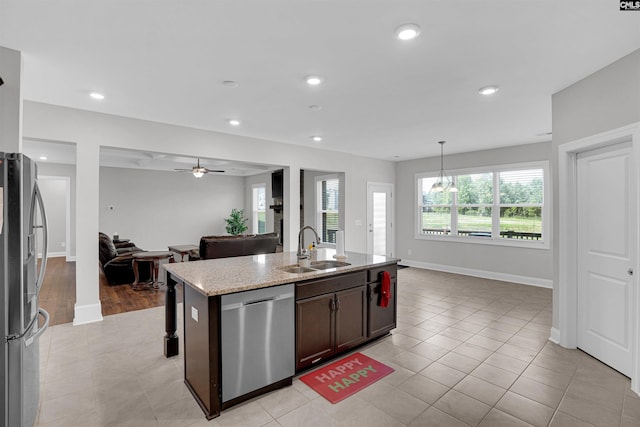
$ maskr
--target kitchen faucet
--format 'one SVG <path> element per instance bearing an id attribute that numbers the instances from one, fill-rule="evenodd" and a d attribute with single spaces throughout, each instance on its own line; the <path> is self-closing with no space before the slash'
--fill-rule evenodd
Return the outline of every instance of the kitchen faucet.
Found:
<path id="1" fill-rule="evenodd" d="M 301 228 L 298 235 L 298 242 L 297 257 L 298 261 L 303 260 L 309 259 L 309 254 L 304 252 L 303 251 L 304 230 L 309 229 L 314 233 L 318 246 L 321 242 L 320 238 L 316 230 L 312 227 L 307 225 Z"/>

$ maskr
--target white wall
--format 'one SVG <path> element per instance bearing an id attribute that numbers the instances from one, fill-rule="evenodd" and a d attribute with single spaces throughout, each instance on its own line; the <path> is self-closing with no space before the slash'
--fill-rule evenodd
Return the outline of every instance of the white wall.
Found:
<path id="1" fill-rule="evenodd" d="M 76 170 L 75 165 L 71 165 L 48 163 L 44 161 L 38 161 L 38 175 L 41 176 L 62 177 L 70 180 L 70 204 L 71 208 L 70 215 L 70 241 L 66 243 L 69 248 L 69 253 L 72 260 L 75 259 L 76 251 L 76 176 Z M 56 200 L 56 203 L 63 204 L 64 200 Z M 47 208 L 48 210 L 51 203 L 47 203 Z"/>
<path id="2" fill-rule="evenodd" d="M 553 161 L 552 165 L 557 171 L 558 161 L 558 149 L 563 144 L 640 121 L 640 49 L 639 49 L 578 82 L 553 95 L 552 100 Z M 556 256 L 554 266 L 553 327 L 558 329 L 559 309 L 558 303 L 559 287 L 559 260 Z M 557 179 L 554 183 L 554 235 L 558 235 L 559 213 L 560 204 L 564 201 L 558 199 L 558 184 Z M 558 254 L 558 241 L 554 240 L 554 251 Z"/>
<path id="3" fill-rule="evenodd" d="M 438 171 L 440 167 L 440 157 L 434 157 L 401 162 L 398 164 L 396 179 L 396 254 L 408 264 L 428 266 L 448 271 L 467 272 L 502 279 L 547 286 L 551 286 L 553 259 L 553 251 L 549 249 L 534 249 L 472 243 L 438 241 L 419 239 L 415 237 L 415 218 L 416 212 L 415 173 Z M 449 170 L 514 163 L 551 160 L 551 143 L 547 142 L 445 156 L 445 168 Z"/>
<path id="4" fill-rule="evenodd" d="M 183 173 L 104 167 L 100 167 L 99 225 L 101 231 L 111 236 L 117 231 L 121 238 L 131 239 L 137 246 L 147 250 L 167 250 L 168 245 L 198 244 L 201 236 L 205 235 L 226 234 L 224 218 L 228 216 L 233 208 L 244 209 L 244 177 L 228 177 L 209 174 L 197 180 L 191 173 Z"/>

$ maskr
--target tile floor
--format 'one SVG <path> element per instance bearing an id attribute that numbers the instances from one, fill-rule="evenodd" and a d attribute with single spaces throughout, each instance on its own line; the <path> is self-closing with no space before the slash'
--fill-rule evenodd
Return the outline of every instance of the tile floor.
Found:
<path id="1" fill-rule="evenodd" d="M 399 270 L 398 307 L 398 327 L 390 336 L 358 350 L 395 368 L 396 372 L 334 406 L 296 379 L 292 386 L 260 397 L 226 411 L 218 418 L 208 422 L 183 383 L 183 359 L 179 356 L 169 359 L 162 357 L 164 318 L 162 307 L 104 317 L 104 322 L 76 327 L 66 324 L 52 327 L 41 339 L 41 404 L 36 426 L 62 426 L 222 426 L 484 426 L 640 426 L 640 398 L 631 391 L 629 379 L 580 351 L 564 349 L 548 341 L 551 319 L 551 290 L 412 268 Z"/>

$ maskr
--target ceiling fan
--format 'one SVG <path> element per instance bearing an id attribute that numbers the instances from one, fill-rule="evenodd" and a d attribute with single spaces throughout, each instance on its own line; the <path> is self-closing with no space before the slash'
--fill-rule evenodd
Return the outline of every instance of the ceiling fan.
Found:
<path id="1" fill-rule="evenodd" d="M 212 170 L 205 167 L 201 166 L 199 162 L 199 157 L 197 160 L 197 165 L 192 167 L 191 169 L 174 169 L 175 171 L 182 172 L 190 172 L 197 178 L 201 178 L 204 174 L 212 172 L 220 173 L 224 173 L 226 171 L 222 170 Z"/>

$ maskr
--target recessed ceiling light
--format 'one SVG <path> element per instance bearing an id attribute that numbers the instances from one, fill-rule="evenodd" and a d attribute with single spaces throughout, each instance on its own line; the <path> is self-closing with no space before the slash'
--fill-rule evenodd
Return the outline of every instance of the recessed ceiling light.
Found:
<path id="1" fill-rule="evenodd" d="M 317 111 L 321 110 L 323 107 L 319 105 L 309 105 L 308 107 L 310 110 Z"/>
<path id="2" fill-rule="evenodd" d="M 395 33 L 396 37 L 402 40 L 411 40 L 415 38 L 420 34 L 421 30 L 420 26 L 416 24 L 411 23 L 407 23 L 400 26 L 396 28 Z"/>
<path id="3" fill-rule="evenodd" d="M 315 142 L 320 142 L 324 139 L 320 136 L 314 135 L 316 136 L 311 136 L 310 138 Z"/>
<path id="4" fill-rule="evenodd" d="M 46 156 L 43 155 L 38 158 L 41 160 L 46 160 L 48 159 L 47 156 Z"/>
<path id="5" fill-rule="evenodd" d="M 305 79 L 307 83 L 308 84 L 313 86 L 321 84 L 323 82 L 323 78 L 319 76 L 307 76 Z"/>
<path id="6" fill-rule="evenodd" d="M 102 100 L 106 97 L 102 94 L 97 92 L 92 92 L 88 95 L 92 98 L 98 100 Z"/>
<path id="7" fill-rule="evenodd" d="M 489 96 L 487 95 L 492 95 L 499 91 L 499 88 L 496 86 L 487 86 L 479 89 L 478 92 L 482 95 Z"/>
<path id="8" fill-rule="evenodd" d="M 237 119 L 229 119 L 228 122 L 230 125 L 235 126 L 239 126 L 241 123 L 241 121 Z"/>
<path id="9" fill-rule="evenodd" d="M 236 88 L 240 85 L 237 82 L 228 80 L 222 82 L 222 85 L 228 88 Z"/>

